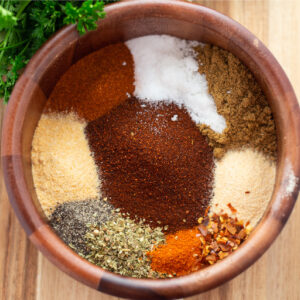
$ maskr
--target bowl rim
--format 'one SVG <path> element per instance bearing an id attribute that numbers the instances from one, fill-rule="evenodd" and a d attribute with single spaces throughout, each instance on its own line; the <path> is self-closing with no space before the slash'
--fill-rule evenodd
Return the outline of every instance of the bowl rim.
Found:
<path id="1" fill-rule="evenodd" d="M 58 32 L 44 44 L 40 50 L 33 56 L 24 73 L 17 82 L 10 99 L 3 122 L 1 154 L 5 182 L 10 201 L 22 225 L 30 239 L 41 252 L 59 268 L 76 279 L 96 289 L 116 296 L 140 299 L 166 299 L 186 297 L 211 289 L 238 275 L 258 259 L 269 247 L 283 228 L 296 202 L 299 190 L 300 162 L 300 111 L 296 96 L 290 83 L 282 68 L 268 49 L 251 33 L 239 23 L 224 15 L 206 7 L 180 1 L 162 0 L 131 0 L 110 5 L 106 8 L 107 18 L 117 10 L 131 10 L 139 6 L 170 5 L 188 12 L 213 17 L 215 22 L 223 25 L 232 30 L 238 39 L 255 54 L 255 59 L 258 64 L 262 64 L 265 68 L 266 86 L 273 86 L 277 96 L 275 101 L 279 107 L 282 130 L 285 134 L 280 138 L 284 140 L 279 158 L 276 179 L 276 187 L 266 213 L 247 241 L 235 252 L 222 261 L 205 269 L 182 277 L 156 280 L 127 278 L 107 271 L 93 265 L 80 257 L 63 243 L 45 222 L 34 205 L 24 178 L 24 168 L 21 155 L 22 151 L 20 126 L 24 118 L 24 112 L 28 107 L 29 99 L 23 95 L 30 95 L 30 90 L 36 87 L 35 83 L 30 80 L 30 74 L 34 74 L 36 67 L 42 64 L 46 51 L 59 51 L 57 47 L 57 39 L 63 39 L 71 35 L 75 39 L 79 38 L 74 26 L 67 26 Z M 291 180 L 291 170 L 293 171 L 295 183 L 289 191 L 287 187 Z"/>

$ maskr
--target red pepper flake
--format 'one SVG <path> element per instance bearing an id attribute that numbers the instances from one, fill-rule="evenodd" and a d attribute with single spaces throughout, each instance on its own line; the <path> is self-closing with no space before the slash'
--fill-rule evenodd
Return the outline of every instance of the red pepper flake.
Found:
<path id="1" fill-rule="evenodd" d="M 211 247 L 216 253 L 219 249 L 219 246 L 217 242 L 216 241 L 212 241 L 210 247 L 211 245 Z"/>
<path id="2" fill-rule="evenodd" d="M 237 230 L 236 229 L 233 225 L 229 224 L 226 225 L 227 230 L 231 233 L 230 234 L 234 235 L 235 234 Z"/>
<path id="3" fill-rule="evenodd" d="M 229 253 L 227 252 L 220 251 L 218 254 L 219 258 L 222 259 L 223 259 L 229 255 Z"/>
<path id="4" fill-rule="evenodd" d="M 218 224 L 214 222 L 212 222 L 211 225 L 211 227 L 215 233 L 218 233 L 219 229 L 218 231 Z"/>
<path id="5" fill-rule="evenodd" d="M 245 194 L 250 194 L 250 191 L 245 191 Z"/>
<path id="6" fill-rule="evenodd" d="M 202 224 L 201 223 L 198 227 L 199 230 L 201 234 L 202 234 L 205 238 L 208 232 L 207 227 Z"/>
<path id="7" fill-rule="evenodd" d="M 233 214 L 234 214 L 238 211 L 230 204 L 232 203 L 228 203 L 227 205 Z"/>
<path id="8" fill-rule="evenodd" d="M 218 244 L 221 249 L 221 250 L 226 252 L 230 251 L 232 247 L 229 245 L 220 243 Z"/>
<path id="9" fill-rule="evenodd" d="M 210 209 L 210 206 L 207 206 L 207 207 L 204 214 L 205 218 L 207 216 Z"/>
<path id="10" fill-rule="evenodd" d="M 217 260 L 217 258 L 215 254 L 210 254 L 212 255 L 208 255 L 206 258 L 207 261 L 212 262 L 216 262 Z"/>
<path id="11" fill-rule="evenodd" d="M 238 233 L 237 238 L 240 239 L 244 239 L 245 238 L 247 234 L 245 229 L 243 229 Z"/>

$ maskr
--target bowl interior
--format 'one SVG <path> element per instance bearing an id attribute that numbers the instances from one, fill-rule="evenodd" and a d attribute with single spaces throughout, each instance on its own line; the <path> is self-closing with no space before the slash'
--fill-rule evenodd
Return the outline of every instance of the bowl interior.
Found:
<path id="1" fill-rule="evenodd" d="M 289 180 L 289 168 L 297 179 L 300 173 L 299 148 L 299 107 L 291 85 L 275 59 L 259 40 L 239 24 L 224 16 L 206 8 L 176 1 L 149 1 L 129 1 L 107 7 L 107 17 L 100 22 L 97 30 L 80 37 L 73 26 L 64 28 L 42 47 L 30 62 L 15 88 L 8 107 L 3 132 L 2 158 L 8 192 L 12 204 L 23 226 L 30 238 L 45 255 L 63 270 L 77 279 L 95 288 L 119 296 L 134 298 L 152 299 L 181 297 L 190 295 L 210 289 L 237 275 L 257 259 L 269 246 L 279 233 L 291 212 L 298 193 L 298 183 L 288 194 L 286 191 Z M 260 84 L 270 104 L 275 120 L 278 137 L 278 161 L 276 183 L 270 204 L 261 222 L 244 245 L 228 258 L 209 268 L 181 278 L 154 281 L 124 278 L 96 267 L 81 259 L 61 242 L 53 233 L 46 223 L 35 193 L 32 179 L 30 154 L 33 135 L 47 99 L 58 80 L 72 64 L 88 54 L 110 44 L 149 34 L 167 34 L 182 38 L 213 44 L 230 51 L 249 67 Z"/>

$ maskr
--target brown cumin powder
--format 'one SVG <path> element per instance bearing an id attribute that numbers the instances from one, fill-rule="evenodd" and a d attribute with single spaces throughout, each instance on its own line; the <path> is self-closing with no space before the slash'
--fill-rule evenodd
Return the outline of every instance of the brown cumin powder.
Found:
<path id="1" fill-rule="evenodd" d="M 229 52 L 212 45 L 205 45 L 204 47 L 200 46 L 195 48 L 199 64 L 199 72 L 206 75 L 210 94 L 212 95 L 215 101 L 218 113 L 222 115 L 226 119 L 227 127 L 221 135 L 210 129 L 210 127 L 204 124 L 199 125 L 200 131 L 208 137 L 210 146 L 214 147 L 214 157 L 221 158 L 228 149 L 238 149 L 244 146 L 251 147 L 262 152 L 273 160 L 276 160 L 277 144 L 274 119 L 267 101 L 260 87 L 249 69 L 237 58 Z"/>

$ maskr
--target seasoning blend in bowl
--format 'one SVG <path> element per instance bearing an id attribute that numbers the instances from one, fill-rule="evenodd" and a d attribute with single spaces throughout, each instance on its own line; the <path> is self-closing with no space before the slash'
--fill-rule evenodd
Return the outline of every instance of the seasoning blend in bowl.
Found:
<path id="1" fill-rule="evenodd" d="M 51 226 L 65 243 L 88 261 L 110 271 L 126 276 L 141 278 L 162 278 L 182 276 L 204 268 L 225 258 L 243 243 L 260 220 L 271 197 L 275 179 L 277 145 L 274 120 L 266 98 L 250 71 L 232 54 L 215 46 L 201 44 L 195 41 L 188 41 L 165 35 L 154 35 L 133 39 L 126 42 L 107 46 L 81 59 L 68 70 L 57 83 L 49 98 L 34 135 L 31 154 L 34 184 L 38 198 Z"/>
<path id="2" fill-rule="evenodd" d="M 95 289 L 119 297 L 134 299 L 175 299 L 191 296 L 216 287 L 237 275 L 256 261 L 275 240 L 291 213 L 299 191 L 300 153 L 297 147 L 300 143 L 300 113 L 295 94 L 286 75 L 274 57 L 258 39 L 238 23 L 212 10 L 182 1 L 150 0 L 131 0 L 108 6 L 106 18 L 100 22 L 98 28 L 81 37 L 72 25 L 64 28 L 47 42 L 31 60 L 15 86 L 4 117 L 1 153 L 5 181 L 12 206 L 30 240 L 56 266 L 74 278 Z M 201 185 L 201 200 L 193 199 L 197 179 L 186 172 L 190 165 L 200 164 L 212 156 L 213 168 L 196 170 L 200 180 L 207 170 L 211 176 L 206 195 Z M 127 145 L 121 149 L 122 157 L 134 157 L 123 164 L 130 170 L 130 178 L 146 179 L 129 185 L 126 179 L 111 175 L 104 159 L 113 153 L 117 163 L 110 162 L 114 169 L 124 175 L 117 149 L 118 145 Z M 89 129 L 110 120 L 113 128 L 104 128 L 105 134 L 124 131 L 121 142 L 114 135 L 112 144 L 104 144 L 103 139 L 91 141 L 87 135 Z M 124 124 L 115 124 L 111 122 L 125 108 L 132 113 L 129 103 L 136 103 L 141 107 L 136 111 L 133 135 L 127 136 L 129 118 L 123 118 Z M 122 185 L 134 195 L 132 187 L 140 188 L 139 183 L 154 190 L 136 189 L 135 204 L 142 204 L 133 212 L 123 203 L 127 195 L 123 195 L 120 201 L 114 197 L 115 191 L 121 191 Z M 64 142 L 66 133 L 48 133 L 52 142 L 41 136 L 46 129 L 39 120 L 55 124 L 53 132 L 62 124 L 67 124 L 73 139 Z M 203 141 L 202 150 L 207 149 L 191 159 L 184 152 L 193 153 L 193 143 L 200 148 L 200 144 L 190 141 L 191 149 L 187 148 L 189 140 L 182 132 L 195 133 L 197 128 L 197 142 Z M 155 205 L 162 219 L 151 220 L 143 210 L 152 195 L 159 199 Z M 191 188 L 186 186 L 183 193 L 166 189 L 167 183 L 179 174 L 176 183 L 191 182 Z M 182 40 L 168 36 L 146 36 L 152 34 L 175 34 L 184 39 L 200 40 L 220 47 Z M 165 133 L 174 128 L 181 132 L 172 135 L 176 141 L 173 145 Z M 270 203 L 267 195 L 272 189 L 275 164 L 277 169 L 276 180 Z M 169 205 L 175 216 L 159 209 Z M 94 142 L 102 143 L 104 149 L 92 149 Z M 145 116 L 152 116 L 150 124 L 141 123 Z M 145 144 L 145 133 L 156 138 Z M 159 170 L 160 180 L 152 175 L 151 170 Z M 190 122 L 183 124 L 181 116 L 189 116 Z M 164 223 L 171 216 L 175 227 Z M 192 211 L 184 210 L 185 205 L 196 207 Z M 228 185 L 227 193 L 222 192 L 224 183 Z M 138 166 L 136 171 L 144 176 L 135 176 L 134 166 Z M 179 153 L 169 152 L 165 149 L 178 149 Z M 133 39 L 123 43 L 114 44 L 127 38 Z M 87 188 L 88 193 L 84 193 L 77 187 Z M 236 161 L 243 162 L 243 171 Z M 248 66 L 252 74 L 236 57 Z M 276 122 L 277 142 L 273 115 Z M 241 169 L 243 178 L 237 176 Z M 260 86 L 268 99 L 267 103 Z M 136 279 L 131 277 L 156 279 Z"/>

